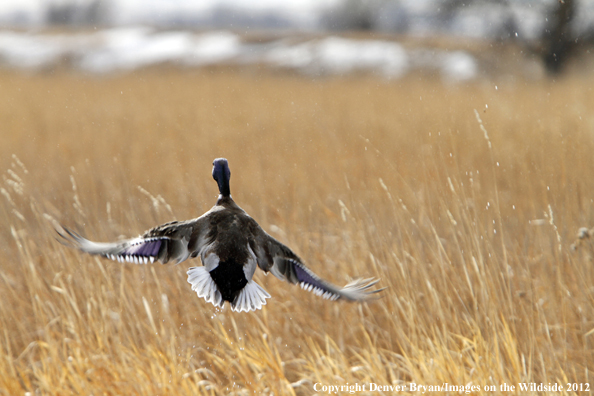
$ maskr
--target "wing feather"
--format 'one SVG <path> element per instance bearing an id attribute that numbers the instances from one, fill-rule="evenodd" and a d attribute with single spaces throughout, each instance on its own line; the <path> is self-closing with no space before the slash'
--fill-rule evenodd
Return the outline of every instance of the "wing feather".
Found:
<path id="1" fill-rule="evenodd" d="M 140 263 L 159 261 L 164 264 L 170 261 L 181 262 L 191 256 L 195 257 L 207 242 L 207 215 L 200 218 L 184 222 L 175 222 L 167 223 L 149 230 L 139 237 L 116 242 L 97 242 L 91 241 L 72 231 L 62 226 L 62 230 L 55 229 L 63 242 L 89 254 L 102 256 L 112 260 Z"/>
<path id="2" fill-rule="evenodd" d="M 256 231 L 252 248 L 256 254 L 259 267 L 266 272 L 270 271 L 275 277 L 293 284 L 298 284 L 304 289 L 324 298 L 332 300 L 344 299 L 350 301 L 365 301 L 374 298 L 376 294 L 384 289 L 371 289 L 379 281 L 373 278 L 356 280 L 341 288 L 322 279 L 306 266 L 296 254 L 292 252 L 290 248 L 278 241 L 258 227 Z"/>

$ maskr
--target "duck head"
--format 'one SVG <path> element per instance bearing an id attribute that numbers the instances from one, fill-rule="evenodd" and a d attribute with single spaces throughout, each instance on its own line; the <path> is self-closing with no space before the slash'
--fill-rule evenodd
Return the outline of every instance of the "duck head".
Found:
<path id="1" fill-rule="evenodd" d="M 217 182 L 221 196 L 226 197 L 230 197 L 230 187 L 229 183 L 230 177 L 230 170 L 228 165 L 228 161 L 224 158 L 218 158 L 213 161 L 213 168 L 212 175 L 215 181 Z"/>

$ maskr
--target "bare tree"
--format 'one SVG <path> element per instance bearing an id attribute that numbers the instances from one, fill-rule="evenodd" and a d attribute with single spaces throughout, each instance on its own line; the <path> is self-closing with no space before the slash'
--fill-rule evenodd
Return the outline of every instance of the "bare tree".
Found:
<path id="1" fill-rule="evenodd" d="M 546 27 L 543 33 L 542 38 L 544 46 L 543 59 L 546 68 L 550 73 L 555 74 L 560 73 L 563 67 L 573 51 L 575 45 L 576 36 L 572 30 L 572 24 L 576 11 L 576 2 L 573 0 L 559 0 L 549 13 L 548 19 L 549 23 Z"/>
<path id="2" fill-rule="evenodd" d="M 325 11 L 322 16 L 322 25 L 331 30 L 372 30 L 376 29 L 377 12 L 386 0 L 343 0 L 340 4 Z"/>
<path id="3" fill-rule="evenodd" d="M 82 3 L 74 0 L 58 2 L 56 1 L 51 2 L 46 8 L 45 13 L 45 19 L 47 24 L 52 25 L 101 25 L 108 24 L 110 20 L 110 9 L 111 7 L 110 0 L 92 0 Z"/>
<path id="4" fill-rule="evenodd" d="M 440 5 L 437 14 L 437 21 L 441 28 L 445 30 L 452 24 L 459 12 L 464 8 L 468 9 L 474 6 L 489 5 L 497 7 L 503 14 L 504 18 L 504 22 L 495 29 L 497 29 L 493 34 L 494 38 L 501 40 L 515 40 L 518 29 L 516 18 L 508 0 L 444 0 Z"/>

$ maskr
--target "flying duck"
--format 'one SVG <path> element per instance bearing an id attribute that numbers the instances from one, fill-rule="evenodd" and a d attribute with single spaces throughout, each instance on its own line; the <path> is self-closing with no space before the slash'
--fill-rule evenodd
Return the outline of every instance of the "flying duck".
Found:
<path id="1" fill-rule="evenodd" d="M 104 243 L 93 242 L 63 227 L 65 233 L 57 231 L 64 241 L 84 252 L 123 262 L 144 263 L 158 261 L 164 264 L 170 261 L 177 263 L 200 256 L 203 266 L 189 268 L 187 280 L 198 296 L 218 307 L 223 307 L 226 300 L 233 311 L 242 312 L 254 311 L 261 308 L 271 296 L 252 279 L 257 267 L 266 273 L 271 272 L 275 277 L 295 284 L 324 298 L 332 300 L 365 301 L 381 290 L 371 290 L 378 281 L 372 278 L 354 281 L 341 288 L 324 281 L 305 266 L 299 257 L 290 249 L 265 232 L 256 221 L 235 203 L 230 194 L 230 170 L 226 158 L 214 159 L 212 175 L 218 186 L 220 194 L 214 207 L 198 218 L 186 221 L 174 221 L 152 228 L 139 237 L 118 242 Z"/>

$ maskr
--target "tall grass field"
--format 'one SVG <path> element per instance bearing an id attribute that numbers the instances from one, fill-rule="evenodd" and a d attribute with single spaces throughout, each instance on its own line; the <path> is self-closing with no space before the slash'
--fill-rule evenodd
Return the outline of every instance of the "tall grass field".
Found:
<path id="1" fill-rule="evenodd" d="M 417 76 L 391 82 L 368 76 L 311 79 L 280 73 L 218 69 L 178 70 L 163 68 L 111 76 L 88 76 L 64 72 L 31 74 L 2 71 L 0 79 L 0 395 L 198 395 L 423 394 L 591 394 L 594 389 L 594 230 L 594 161 L 594 81 L 588 77 L 532 81 L 484 81 L 455 85 Z M 211 176 L 212 160 L 218 156 L 230 160 L 232 197 L 271 235 L 290 246 L 318 275 L 341 286 L 358 277 L 379 277 L 383 298 L 361 304 L 328 301 L 258 271 L 254 279 L 273 296 L 261 311 L 247 314 L 218 309 L 196 296 L 185 279 L 188 266 L 200 265 L 199 258 L 179 264 L 128 265 L 82 254 L 57 242 L 54 224 L 62 224 L 92 240 L 109 241 L 135 236 L 163 222 L 196 218 L 214 205 L 219 191 Z"/>

